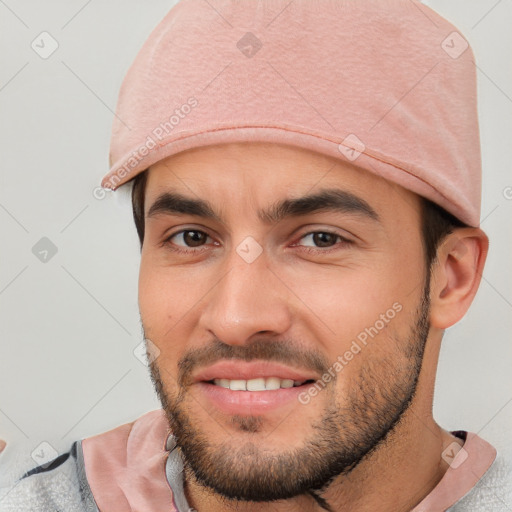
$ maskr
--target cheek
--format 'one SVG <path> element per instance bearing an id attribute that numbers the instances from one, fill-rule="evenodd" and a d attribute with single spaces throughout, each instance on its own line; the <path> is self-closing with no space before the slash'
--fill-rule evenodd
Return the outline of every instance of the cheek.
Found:
<path id="1" fill-rule="evenodd" d="M 292 286 L 302 303 L 301 308 L 306 314 L 301 318 L 308 323 L 306 328 L 322 347 L 317 346 L 326 356 L 328 361 L 333 364 L 341 359 L 341 366 L 336 364 L 338 371 L 348 373 L 357 368 L 359 363 L 364 360 L 369 346 L 373 353 L 382 358 L 393 357 L 397 354 L 396 340 L 406 338 L 414 321 L 423 290 L 423 270 L 421 265 L 408 265 L 400 258 L 396 257 L 363 266 L 317 269 L 314 276 L 307 273 L 295 273 L 293 282 L 300 283 L 300 287 Z M 349 371 L 344 370 L 348 362 L 350 367 Z"/>
<path id="2" fill-rule="evenodd" d="M 193 334 L 192 330 L 196 324 L 208 290 L 208 282 L 212 286 L 205 273 L 200 273 L 190 268 L 171 267 L 143 254 L 140 267 L 138 300 L 140 313 L 146 336 L 155 343 L 164 355 L 172 351 L 174 359 L 186 350 L 186 344 Z"/>
<path id="3" fill-rule="evenodd" d="M 150 258 L 143 256 L 140 264 L 138 298 L 141 317 L 147 337 L 159 344 L 173 328 L 190 307 L 186 305 L 194 298 L 189 297 L 191 287 L 184 287 L 178 272 L 172 272 L 168 269 L 154 264 Z"/>
<path id="4" fill-rule="evenodd" d="M 302 302 L 302 308 L 315 314 L 310 316 L 317 319 L 334 338 L 343 339 L 356 334 L 360 330 L 371 325 L 397 301 L 402 302 L 405 295 L 411 290 L 402 282 L 398 282 L 395 277 L 396 273 L 392 273 L 387 269 L 375 268 L 349 268 L 317 269 L 314 275 L 304 273 L 303 275 L 295 274 L 294 281 L 300 285 L 294 284 L 290 286 Z"/>
<path id="5" fill-rule="evenodd" d="M 156 348 L 157 356 L 154 363 L 158 368 L 165 395 L 174 394 L 176 390 L 177 372 L 177 363 L 186 348 L 182 342 L 185 338 L 178 331 L 182 326 L 179 320 L 185 314 L 181 291 L 175 284 L 169 273 L 151 265 L 142 257 L 139 276 L 139 290 L 138 294 L 139 308 L 145 336 Z"/>
<path id="6" fill-rule="evenodd" d="M 160 285 L 157 273 L 153 270 L 144 257 L 142 257 L 139 274 L 138 295 L 139 309 L 147 338 L 152 338 L 154 330 L 158 330 L 159 323 L 162 321 L 162 312 L 165 310 L 168 293 L 166 293 L 165 286 Z"/>
<path id="7" fill-rule="evenodd" d="M 411 327 L 409 315 L 400 304 L 396 304 L 378 316 L 376 320 L 370 321 L 363 327 L 353 329 L 353 334 L 347 336 L 330 355 L 331 365 L 328 372 L 321 379 L 329 379 L 334 373 L 336 381 L 333 391 L 339 404 L 345 407 L 351 407 L 357 402 L 364 404 L 368 400 L 373 401 L 382 399 L 381 390 L 387 390 L 388 395 L 393 395 L 392 389 L 406 380 L 412 364 L 407 346 L 416 344 L 418 340 L 411 338 Z"/>

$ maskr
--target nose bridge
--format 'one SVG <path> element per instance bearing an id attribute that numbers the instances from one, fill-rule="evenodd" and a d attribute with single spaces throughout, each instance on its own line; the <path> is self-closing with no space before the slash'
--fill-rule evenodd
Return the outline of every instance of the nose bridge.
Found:
<path id="1" fill-rule="evenodd" d="M 242 345 L 252 336 L 258 332 L 283 333 L 290 327 L 290 312 L 285 289 L 275 278 L 267 266 L 267 258 L 261 253 L 254 259 L 245 259 L 246 255 L 255 249 L 248 240 L 247 245 L 241 244 L 238 248 L 234 248 L 227 262 L 226 271 L 208 295 L 206 307 L 203 309 L 200 322 L 203 328 L 208 330 L 224 343 Z M 249 250 L 244 254 L 243 249 Z"/>

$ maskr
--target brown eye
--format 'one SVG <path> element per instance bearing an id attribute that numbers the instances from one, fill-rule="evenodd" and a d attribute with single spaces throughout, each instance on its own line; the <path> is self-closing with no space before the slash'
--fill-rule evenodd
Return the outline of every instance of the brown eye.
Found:
<path id="1" fill-rule="evenodd" d="M 185 231 L 183 237 L 184 242 L 190 247 L 194 247 L 202 245 L 206 240 L 208 238 L 206 234 L 202 232 L 198 231 Z"/>
<path id="2" fill-rule="evenodd" d="M 183 230 L 171 236 L 168 240 L 176 245 L 186 247 L 198 247 L 205 244 L 209 237 L 206 233 L 198 230 Z"/>
<path id="3" fill-rule="evenodd" d="M 328 233 L 320 232 L 318 233 L 314 233 L 313 236 L 313 240 L 315 244 L 319 247 L 330 247 L 330 246 L 335 244 L 338 237 L 338 236 L 331 233 Z"/>
<path id="4" fill-rule="evenodd" d="M 336 244 L 337 240 L 344 240 L 341 236 L 335 233 L 327 232 L 313 232 L 307 234 L 300 239 L 305 240 L 309 239 L 307 243 L 301 244 L 303 245 L 313 247 L 331 247 Z"/>

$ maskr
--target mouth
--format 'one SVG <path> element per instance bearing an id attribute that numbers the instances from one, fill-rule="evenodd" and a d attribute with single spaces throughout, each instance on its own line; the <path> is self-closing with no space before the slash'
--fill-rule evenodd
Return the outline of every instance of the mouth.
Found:
<path id="1" fill-rule="evenodd" d="M 295 368 L 284 364 L 270 361 L 259 360 L 247 361 L 231 359 L 225 359 L 201 369 L 191 376 L 192 381 L 199 382 L 208 382 L 218 386 L 235 390 L 243 390 L 256 391 L 273 390 L 281 388 L 291 388 L 302 384 L 309 380 L 316 381 L 322 376 L 309 370 Z"/>
<path id="2" fill-rule="evenodd" d="M 313 383 L 313 379 L 302 380 L 282 379 L 278 377 L 264 377 L 246 380 L 240 379 L 232 379 L 220 378 L 207 381 L 208 384 L 210 384 L 234 391 L 248 391 L 255 392 L 294 388 Z"/>
<path id="3" fill-rule="evenodd" d="M 278 411 L 285 407 L 299 403 L 298 397 L 320 378 L 309 370 L 298 369 L 270 361 L 254 361 L 224 360 L 202 369 L 192 378 L 194 387 L 199 393 L 199 399 L 218 412 L 228 415 L 261 415 L 273 411 Z"/>

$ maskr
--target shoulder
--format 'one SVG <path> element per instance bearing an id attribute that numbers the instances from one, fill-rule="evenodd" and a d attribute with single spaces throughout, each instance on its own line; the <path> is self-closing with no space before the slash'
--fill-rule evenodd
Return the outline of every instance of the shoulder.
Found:
<path id="1" fill-rule="evenodd" d="M 494 462 L 469 493 L 456 503 L 450 510 L 450 512 L 476 512 L 480 511 L 507 512 L 511 510 L 512 504 L 512 450 L 509 448 L 498 450 L 496 458 Z"/>
<path id="2" fill-rule="evenodd" d="M 148 472 L 151 476 L 160 477 L 159 468 L 164 468 L 165 444 L 168 433 L 164 414 L 162 410 L 156 410 L 145 414 L 134 421 L 121 425 L 103 433 L 81 440 L 75 441 L 69 449 L 44 465 L 27 467 L 26 462 L 21 463 L 25 450 L 12 447 L 12 460 L 5 460 L 6 453 L 2 454 L 0 489 L 0 512 L 46 512 L 50 510 L 66 510 L 66 512 L 97 512 L 105 501 L 111 504 L 116 502 L 111 500 L 117 496 L 123 501 L 129 501 L 124 490 L 132 488 L 134 493 L 139 492 L 133 484 L 139 471 Z M 156 482 L 150 486 L 149 492 L 159 490 L 161 495 L 167 491 L 163 485 L 162 478 L 155 478 Z"/>
<path id="3" fill-rule="evenodd" d="M 0 491 L 0 512 L 17 512 L 22 510 L 29 512 L 40 512 L 52 510 L 64 510 L 72 512 L 98 512 L 81 468 L 82 464 L 81 455 L 81 441 L 75 441 L 68 452 L 63 453 L 48 463 L 28 470 L 23 475 L 10 485 L 3 487 Z"/>

